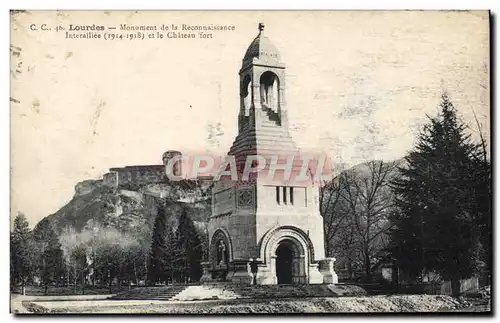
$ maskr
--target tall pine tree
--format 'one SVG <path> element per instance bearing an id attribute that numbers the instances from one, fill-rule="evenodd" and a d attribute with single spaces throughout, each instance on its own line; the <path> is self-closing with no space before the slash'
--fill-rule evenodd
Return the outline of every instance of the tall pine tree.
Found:
<path id="1" fill-rule="evenodd" d="M 396 204 L 399 210 L 392 218 L 396 228 L 392 233 L 392 252 L 398 263 L 399 267 L 405 269 L 417 278 L 421 278 L 424 272 L 436 271 L 446 280 L 451 280 L 453 293 L 458 295 L 460 285 L 459 280 L 471 276 L 477 263 L 479 230 L 477 218 L 478 183 L 477 172 L 478 163 L 482 157 L 479 146 L 471 142 L 470 135 L 465 132 L 465 125 L 457 118 L 456 111 L 446 94 L 443 94 L 438 117 L 430 118 L 430 123 L 425 126 L 418 139 L 417 145 L 405 158 L 407 165 L 400 168 L 402 176 L 393 183 L 393 188 L 396 195 Z"/>
<path id="2" fill-rule="evenodd" d="M 38 270 L 44 289 L 45 296 L 47 294 L 49 285 L 60 282 L 64 273 L 64 267 L 63 252 L 58 237 L 49 221 L 45 218 L 40 221 L 35 227 L 34 232 L 34 238 L 37 245 L 38 255 Z"/>
<path id="3" fill-rule="evenodd" d="M 491 163 L 488 157 L 488 152 L 487 145 L 480 123 L 475 115 L 478 132 L 481 140 L 480 147 L 480 155 L 476 162 L 476 166 L 472 171 L 471 176 L 476 179 L 471 188 L 473 190 L 471 214 L 473 215 L 476 226 L 479 232 L 479 238 L 480 244 L 478 252 L 478 256 L 481 260 L 480 267 L 480 273 L 481 283 L 486 284 L 490 284 L 491 274 L 491 267 L 492 259 L 491 244 L 492 230 L 491 226 L 492 215 L 491 211 L 492 207 Z"/>
<path id="4" fill-rule="evenodd" d="M 185 208 L 184 207 L 179 220 L 179 224 L 176 231 L 177 250 L 179 250 L 179 257 L 177 260 L 178 264 L 178 268 L 180 268 L 180 277 L 181 281 L 188 279 L 195 281 L 199 280 L 202 273 L 201 262 L 203 254 L 202 245 L 201 241 L 196 228 L 191 218 L 189 217 Z"/>
<path id="5" fill-rule="evenodd" d="M 165 233 L 166 229 L 166 222 L 165 205 L 163 200 L 156 204 L 157 209 L 157 213 L 153 229 L 152 238 L 151 248 L 148 265 L 148 271 L 147 276 L 149 285 L 154 285 L 158 280 L 163 278 L 164 268 L 164 259 L 166 251 Z"/>
<path id="6" fill-rule="evenodd" d="M 33 276 L 36 267 L 35 254 L 32 232 L 29 228 L 29 224 L 24 214 L 20 212 L 14 220 L 13 232 L 12 230 L 10 240 L 11 276 L 11 284 L 14 286 L 20 284 L 24 287 Z"/>
<path id="7" fill-rule="evenodd" d="M 178 281 L 183 282 L 188 278 L 191 280 L 198 280 L 201 276 L 201 262 L 203 251 L 201 240 L 194 224 L 188 215 L 184 205 L 167 201 L 159 201 L 157 205 L 157 214 L 153 230 L 151 249 L 148 268 L 148 280 L 150 285 L 154 285 L 157 281 Z"/>

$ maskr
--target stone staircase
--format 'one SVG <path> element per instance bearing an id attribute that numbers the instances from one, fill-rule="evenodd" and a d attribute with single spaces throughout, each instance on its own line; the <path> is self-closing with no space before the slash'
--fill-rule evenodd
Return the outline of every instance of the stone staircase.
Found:
<path id="1" fill-rule="evenodd" d="M 237 284 L 226 282 L 214 282 L 198 285 L 182 285 L 151 287 L 138 287 L 128 291 L 119 293 L 109 298 L 115 300 L 152 300 L 175 301 L 216 300 L 247 299 L 274 299 L 297 298 L 299 299 L 317 297 L 330 297 L 366 295 L 366 291 L 359 287 L 354 285 L 345 285 L 341 284 L 329 285 L 324 284 L 314 285 L 253 285 Z M 356 290 L 352 289 L 356 286 Z M 361 294 L 358 290 L 362 290 Z"/>
<path id="2" fill-rule="evenodd" d="M 187 285 L 172 285 L 170 286 L 146 287 L 139 287 L 132 289 L 128 291 L 120 292 L 109 298 L 113 300 L 162 300 L 166 301 L 170 300 L 188 287 Z"/>

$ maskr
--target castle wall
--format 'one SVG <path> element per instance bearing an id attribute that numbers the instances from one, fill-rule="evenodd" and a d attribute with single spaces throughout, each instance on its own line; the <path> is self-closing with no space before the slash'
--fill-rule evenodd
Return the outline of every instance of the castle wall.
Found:
<path id="1" fill-rule="evenodd" d="M 117 173 L 115 172 L 110 172 L 103 175 L 103 183 L 105 186 L 112 187 L 116 187 L 118 186 L 118 182 Z"/>
<path id="2" fill-rule="evenodd" d="M 112 186 L 116 187 L 129 184 L 130 185 L 139 185 L 158 182 L 162 181 L 164 177 L 165 173 L 165 167 L 162 165 L 139 165 L 135 166 L 128 166 L 121 168 L 111 168 L 109 173 L 105 174 L 103 178 L 108 184 L 108 186 Z M 116 179 L 111 178 L 113 174 Z"/>

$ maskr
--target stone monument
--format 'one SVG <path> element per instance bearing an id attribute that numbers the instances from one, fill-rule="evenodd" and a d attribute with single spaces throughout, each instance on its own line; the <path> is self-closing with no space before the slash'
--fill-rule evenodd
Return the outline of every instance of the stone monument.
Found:
<path id="1" fill-rule="evenodd" d="M 319 187 L 311 180 L 309 184 L 300 185 L 286 181 L 270 184 L 258 174 L 249 181 L 219 181 L 214 183 L 212 194 L 212 215 L 208 223 L 209 243 L 209 257 L 208 262 L 203 263 L 204 271 L 202 281 L 226 281 L 251 284 L 317 284 L 338 282 L 333 265 L 335 258 L 325 258 L 323 220 L 319 210 Z M 238 120 L 238 134 L 228 154 L 235 157 L 238 167 L 244 166 L 248 155 L 273 155 L 288 156 L 299 152 L 289 132 L 285 95 L 285 66 L 281 61 L 280 53 L 270 40 L 264 34 L 264 25 L 259 23 L 259 33 L 245 53 L 240 71 L 240 110 Z"/>

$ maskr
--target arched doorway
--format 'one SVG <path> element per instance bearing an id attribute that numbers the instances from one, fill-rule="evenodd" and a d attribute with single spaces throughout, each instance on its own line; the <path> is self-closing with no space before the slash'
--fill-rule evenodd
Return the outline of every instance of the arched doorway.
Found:
<path id="1" fill-rule="evenodd" d="M 293 251 L 288 244 L 280 244 L 276 251 L 276 272 L 278 284 L 292 284 L 293 270 L 293 255 L 294 257 Z"/>
<path id="2" fill-rule="evenodd" d="M 257 279 L 259 284 L 278 284 L 278 276 L 280 276 L 279 283 L 283 283 L 281 277 L 286 276 L 285 267 L 290 271 L 290 266 L 286 267 L 287 261 L 282 261 L 290 258 L 290 249 L 292 252 L 292 264 L 291 268 L 292 272 L 292 284 L 303 284 L 309 282 L 309 267 L 311 263 L 311 259 L 314 259 L 314 249 L 311 241 L 305 232 L 299 228 L 292 226 L 277 226 L 268 230 L 259 243 L 260 253 L 260 258 L 265 262 L 258 268 L 261 274 Z"/>
<path id="3" fill-rule="evenodd" d="M 285 239 L 280 241 L 276 249 L 276 275 L 278 284 L 294 284 L 305 283 L 306 278 L 305 269 L 305 262 L 304 251 L 300 244 L 292 239 Z"/>

